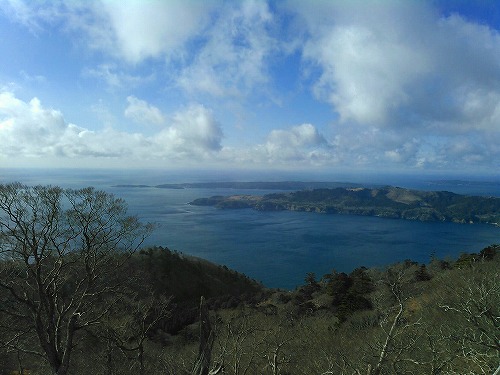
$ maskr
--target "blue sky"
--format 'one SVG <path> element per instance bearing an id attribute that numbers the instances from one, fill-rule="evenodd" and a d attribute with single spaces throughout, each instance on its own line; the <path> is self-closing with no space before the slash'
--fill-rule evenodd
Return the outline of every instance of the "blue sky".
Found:
<path id="1" fill-rule="evenodd" d="M 500 167 L 500 7 L 497 1 L 392 1 L 388 0 L 318 1 L 174 1 L 42 1 L 0 0 L 0 167 L 31 167 L 228 168 L 372 171 L 499 173 Z"/>

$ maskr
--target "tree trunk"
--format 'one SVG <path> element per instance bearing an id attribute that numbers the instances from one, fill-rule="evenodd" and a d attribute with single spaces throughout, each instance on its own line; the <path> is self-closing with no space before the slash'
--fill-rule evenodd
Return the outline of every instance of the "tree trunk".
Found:
<path id="1" fill-rule="evenodd" d="M 201 297 L 200 304 L 200 328 L 199 349 L 198 356 L 195 363 L 192 371 L 192 375 L 208 375 L 210 372 L 211 354 L 214 341 L 214 336 L 211 325 L 208 310 L 205 304 L 204 297 Z"/>
<path id="2" fill-rule="evenodd" d="M 371 375 L 380 375 L 381 373 L 382 366 L 386 359 L 389 348 L 394 335 L 394 331 L 400 319 L 403 312 L 403 305 L 400 301 L 398 312 L 395 317 L 388 333 L 380 354 L 379 359 L 375 367 L 371 373 Z"/>

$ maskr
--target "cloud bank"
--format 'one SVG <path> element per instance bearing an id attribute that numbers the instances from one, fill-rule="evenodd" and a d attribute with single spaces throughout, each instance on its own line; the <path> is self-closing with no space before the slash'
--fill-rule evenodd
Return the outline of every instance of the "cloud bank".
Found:
<path id="1" fill-rule="evenodd" d="M 0 158 L 43 157 L 68 158 L 72 159 L 85 158 L 132 161 L 137 166 L 142 161 L 151 166 L 178 166 L 178 163 L 189 165 L 206 162 L 214 165 L 241 166 L 314 166 L 343 166 L 406 165 L 417 167 L 460 165 L 464 163 L 480 165 L 499 154 L 499 145 L 477 132 L 453 137 L 430 138 L 416 137 L 408 140 L 406 135 L 393 131 L 384 131 L 373 128 L 352 127 L 328 140 L 313 124 L 294 125 L 284 129 L 271 130 L 261 143 L 237 148 L 223 145 L 224 135 L 222 126 L 211 110 L 199 104 L 193 104 L 168 116 L 152 105 L 135 97 L 128 96 L 125 116 L 142 123 L 151 123 L 157 129 L 153 135 L 147 136 L 141 133 L 132 133 L 109 127 L 97 131 L 67 122 L 60 111 L 44 107 L 38 98 L 26 102 L 16 97 L 12 92 L 0 92 Z"/>
<path id="2" fill-rule="evenodd" d="M 43 156 L 77 158 L 81 157 L 118 158 L 133 160 L 188 160 L 194 158 L 198 160 L 221 148 L 222 130 L 210 111 L 200 105 L 193 105 L 174 114 L 169 124 L 159 109 L 135 97 L 127 97 L 129 105 L 125 112 L 126 116 L 134 118 L 144 117 L 154 123 L 165 125 L 153 136 L 148 137 L 138 133 L 129 133 L 110 128 L 94 131 L 67 122 L 60 111 L 44 107 L 36 97 L 27 102 L 22 101 L 9 92 L 0 92 L 0 144 L 2 144 L 0 155 L 4 157 L 18 157 L 22 156 L 37 157 Z"/>
<path id="3" fill-rule="evenodd" d="M 207 2 L 177 1 L 140 3 L 131 0 L 118 3 L 104 1 L 40 3 L 4 0 L 1 4 L 5 14 L 34 33 L 39 34 L 55 25 L 76 45 L 94 56 L 96 62 L 82 71 L 82 77 L 98 80 L 115 91 L 123 105 L 118 114 L 124 122 L 138 124 L 134 131 L 121 126 L 96 128 L 68 123 L 60 110 L 45 108 L 38 98 L 22 101 L 11 89 L 2 89 L 0 96 L 0 153 L 5 157 L 20 155 L 39 158 L 48 155 L 71 158 L 82 156 L 144 160 L 220 163 L 226 165 L 286 165 L 291 163 L 326 167 L 345 166 L 446 169 L 500 169 L 500 34 L 497 29 L 455 13 L 441 15 L 431 2 L 369 1 L 328 1 L 306 2 L 295 0 L 280 2 L 249 0 L 239 2 L 211 1 Z M 289 105 L 288 98 L 311 94 L 313 100 L 330 106 L 331 116 L 320 122 L 287 120 L 286 124 L 260 120 L 259 115 L 278 107 Z M 260 130 L 253 135 L 249 129 L 239 140 L 226 112 L 234 109 L 255 114 L 245 128 Z M 136 88 L 145 87 L 154 81 L 158 92 L 172 92 L 180 101 L 165 108 Z M 304 119 L 311 107 L 304 104 Z M 116 142 L 107 142 L 111 136 Z"/>
<path id="4" fill-rule="evenodd" d="M 154 165 L 175 166 L 177 162 L 187 163 L 206 162 L 231 164 L 236 161 L 264 165 L 275 163 L 285 165 L 290 162 L 302 163 L 324 157 L 331 146 L 312 124 L 297 125 L 285 130 L 274 130 L 270 132 L 265 142 L 245 149 L 234 149 L 223 147 L 222 142 L 224 137 L 222 128 L 211 110 L 199 104 L 193 104 L 168 116 L 160 112 L 159 109 L 136 97 L 128 97 L 125 116 L 142 123 L 149 122 L 159 126 L 158 130 L 153 136 L 145 136 L 140 133 L 128 133 L 109 127 L 99 131 L 94 131 L 67 122 L 60 111 L 44 107 L 36 97 L 25 103 L 12 93 L 0 92 L 0 157 L 17 157 L 21 156 L 36 157 L 48 156 L 52 157 L 85 158 L 89 157 L 138 161 L 145 160 L 150 162 Z"/>

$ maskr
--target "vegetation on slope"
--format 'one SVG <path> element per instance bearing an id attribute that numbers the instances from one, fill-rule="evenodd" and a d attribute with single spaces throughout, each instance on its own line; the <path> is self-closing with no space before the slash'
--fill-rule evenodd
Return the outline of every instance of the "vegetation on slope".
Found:
<path id="1" fill-rule="evenodd" d="M 499 245 L 492 245 L 475 254 L 463 254 L 457 261 L 433 259 L 426 266 L 409 260 L 380 269 L 358 268 L 349 273 L 333 271 L 317 280 L 315 274 L 306 274 L 304 285 L 293 291 L 269 290 L 244 276 L 220 266 L 159 247 L 137 250 L 149 227 L 126 215 L 125 203 L 108 194 L 91 189 L 67 190 L 50 187 L 30 187 L 13 184 L 0 186 L 0 371 L 4 373 L 55 374 L 190 374 L 194 375 L 223 374 L 492 374 L 498 367 L 500 356 L 500 304 Z"/>
<path id="2" fill-rule="evenodd" d="M 448 192 L 431 192 L 412 190 L 395 187 L 373 188 L 339 188 L 330 189 L 317 189 L 283 193 L 275 193 L 262 196 L 245 195 L 223 196 L 216 196 L 196 199 L 190 204 L 204 206 L 213 206 L 226 209 L 251 208 L 264 211 L 285 210 L 343 214 L 352 214 L 425 221 L 450 221 L 460 223 L 490 223 L 498 225 L 500 221 L 500 198 L 492 197 L 467 196 Z"/>
<path id="3" fill-rule="evenodd" d="M 333 271 L 317 280 L 314 274 L 307 274 L 304 285 L 293 291 L 266 290 L 244 277 L 222 267 L 159 248 L 146 249 L 132 258 L 127 266 L 126 278 L 131 281 L 108 317 L 97 326 L 79 334 L 70 370 L 72 374 L 104 373 L 115 374 L 190 374 L 197 355 L 199 340 L 197 297 L 204 292 L 209 295 L 214 342 L 211 351 L 210 368 L 218 368 L 223 364 L 225 374 L 356 374 L 396 374 L 407 373 L 430 374 L 492 374 L 498 364 L 500 350 L 498 346 L 500 302 L 499 245 L 489 247 L 476 254 L 464 254 L 457 261 L 433 259 L 427 266 L 408 261 L 379 269 L 359 268 L 349 273 Z M 0 352 L 4 373 L 20 367 L 30 369 L 30 375 L 45 374 L 48 370 L 44 359 L 25 352 L 16 352 L 4 346 Z M 214 284 L 200 288 L 199 280 L 210 280 Z M 142 268 L 154 259 L 154 268 Z M 138 355 L 142 339 L 142 366 Z M 31 343 L 33 350 L 38 344 L 33 337 Z M 172 322 L 177 322 L 173 331 Z"/>

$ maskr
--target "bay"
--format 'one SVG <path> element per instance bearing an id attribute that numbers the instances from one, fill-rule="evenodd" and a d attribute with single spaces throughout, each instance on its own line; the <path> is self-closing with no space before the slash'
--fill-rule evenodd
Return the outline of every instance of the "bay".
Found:
<path id="1" fill-rule="evenodd" d="M 307 272 L 314 272 L 319 276 L 334 270 L 347 272 L 359 266 L 381 266 L 408 259 L 423 263 L 428 262 L 433 254 L 439 258 L 455 257 L 464 252 L 476 252 L 488 245 L 500 241 L 500 229 L 489 225 L 468 225 L 449 223 L 420 222 L 349 215 L 330 215 L 301 212 L 261 212 L 250 209 L 234 210 L 222 210 L 211 207 L 190 206 L 186 203 L 197 197 L 217 195 L 267 193 L 267 191 L 235 191 L 200 189 L 170 190 L 154 189 L 116 190 L 115 195 L 126 197 L 131 206 L 144 220 L 159 223 L 160 227 L 148 240 L 149 244 L 161 245 L 222 264 L 263 282 L 267 286 L 291 289 L 302 283 Z"/>
<path id="2" fill-rule="evenodd" d="M 500 242 L 500 228 L 489 225 L 471 225 L 448 223 L 420 222 L 360 216 L 330 215 L 301 212 L 260 212 L 249 209 L 237 210 L 222 210 L 211 207 L 192 206 L 187 203 L 197 198 L 218 195 L 245 194 L 267 194 L 269 190 L 199 189 L 160 189 L 152 187 L 135 188 L 115 186 L 124 183 L 147 184 L 174 183 L 196 181 L 194 176 L 151 173 L 144 173 L 133 176 L 129 173 L 110 171 L 87 171 L 47 173 L 37 173 L 22 171 L 2 170 L 0 182 L 19 181 L 29 184 L 51 184 L 66 187 L 79 187 L 92 185 L 110 192 L 127 201 L 130 213 L 139 215 L 140 220 L 157 223 L 159 227 L 144 244 L 163 246 L 183 253 L 200 257 L 242 272 L 269 287 L 292 289 L 303 283 L 306 273 L 313 272 L 320 276 L 333 270 L 348 272 L 359 266 L 382 266 L 407 259 L 423 263 L 428 262 L 431 256 L 456 258 L 461 252 L 477 252 L 487 245 Z M 491 186 L 480 186 L 475 189 L 491 190 Z M 496 196 L 496 190 L 489 193 Z"/>

